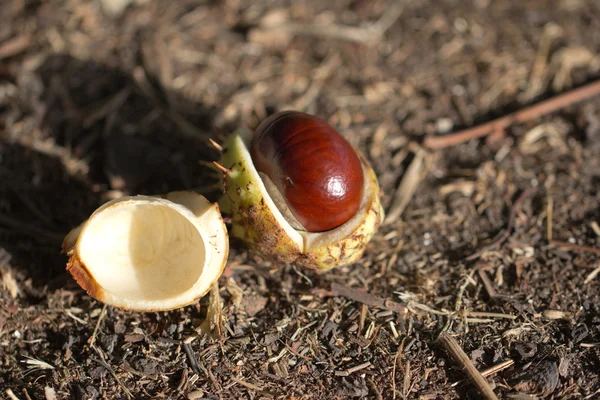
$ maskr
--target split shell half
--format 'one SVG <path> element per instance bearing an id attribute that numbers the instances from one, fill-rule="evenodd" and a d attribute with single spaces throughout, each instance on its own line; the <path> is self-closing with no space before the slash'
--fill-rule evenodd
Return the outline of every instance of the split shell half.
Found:
<path id="1" fill-rule="evenodd" d="M 290 222 L 289 211 L 283 200 L 277 198 L 277 194 L 267 187 L 270 181 L 267 176 L 257 171 L 253 164 L 249 150 L 252 134 L 248 129 L 239 129 L 230 136 L 225 143 L 220 164 L 229 170 L 223 173 L 223 186 L 224 194 L 218 202 L 222 210 L 231 215 L 230 234 L 244 241 L 250 249 L 276 262 L 294 264 L 322 271 L 356 262 L 362 256 L 367 245 L 383 221 L 384 212 L 380 203 L 378 181 L 373 169 L 363 155 L 357 150 L 363 169 L 365 180 L 365 188 L 358 212 L 349 220 L 337 228 L 324 232 L 309 232 L 294 228 Z"/>
<path id="2" fill-rule="evenodd" d="M 178 191 L 156 196 L 128 196 L 113 200 L 103 205 L 92 214 L 89 219 L 69 233 L 64 240 L 63 249 L 69 257 L 67 268 L 77 282 L 89 295 L 106 304 L 120 308 L 141 311 L 164 311 L 182 307 L 193 303 L 206 294 L 222 273 L 226 263 L 229 249 L 227 231 L 218 206 L 197 193 L 185 191 Z"/>

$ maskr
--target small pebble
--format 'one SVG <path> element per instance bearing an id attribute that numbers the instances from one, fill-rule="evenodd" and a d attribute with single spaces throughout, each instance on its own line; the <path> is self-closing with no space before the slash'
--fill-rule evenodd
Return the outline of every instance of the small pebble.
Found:
<path id="1" fill-rule="evenodd" d="M 200 399 L 204 396 L 204 392 L 201 390 L 198 390 L 188 393 L 187 398 L 189 400 L 195 400 Z"/>
<path id="2" fill-rule="evenodd" d="M 453 121 L 449 118 L 441 118 L 436 121 L 436 129 L 438 133 L 446 133 L 450 132 L 453 128 Z"/>

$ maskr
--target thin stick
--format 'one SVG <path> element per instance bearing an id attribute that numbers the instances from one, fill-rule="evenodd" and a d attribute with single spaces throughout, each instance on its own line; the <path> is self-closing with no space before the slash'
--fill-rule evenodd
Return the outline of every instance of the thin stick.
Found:
<path id="1" fill-rule="evenodd" d="M 24 51 L 29 47 L 32 41 L 32 37 L 29 35 L 23 35 L 13 38 L 9 39 L 1 43 L 0 44 L 0 60 L 11 57 Z"/>
<path id="2" fill-rule="evenodd" d="M 512 359 L 508 359 L 508 360 L 501 362 L 481 371 L 481 375 L 484 377 L 487 377 L 495 374 L 507 368 L 508 368 L 514 364 L 514 362 Z M 465 380 L 461 380 L 452 384 L 451 386 L 454 387 L 462 383 Z"/>
<path id="3" fill-rule="evenodd" d="M 555 240 L 553 240 L 549 242 L 552 245 L 563 248 L 573 250 L 578 250 L 584 252 L 588 252 L 600 255 L 600 248 L 596 248 L 588 246 L 579 245 Z"/>
<path id="4" fill-rule="evenodd" d="M 191 338 L 188 338 L 182 342 L 183 348 L 193 372 L 199 375 L 201 374 L 201 370 L 200 365 L 191 346 L 191 342 L 193 341 L 194 337 L 189 337 Z"/>
<path id="5" fill-rule="evenodd" d="M 120 380 L 113 368 L 104 360 L 104 356 L 103 355 L 99 349 L 93 345 L 90 347 L 93 348 L 97 354 L 98 356 L 97 360 L 103 367 L 107 369 L 122 389 L 126 396 L 130 399 L 134 397 L 127 387 Z"/>
<path id="6" fill-rule="evenodd" d="M 498 297 L 498 295 L 494 288 L 492 283 L 485 270 L 481 269 L 478 269 L 478 273 L 482 282 L 483 282 L 485 288 L 487 292 L 489 297 L 492 299 L 494 299 Z"/>
<path id="7" fill-rule="evenodd" d="M 485 312 L 468 311 L 463 314 L 467 317 L 494 318 L 506 319 L 510 319 L 513 320 L 517 318 L 515 315 L 501 313 Z"/>
<path id="8" fill-rule="evenodd" d="M 357 366 L 349 368 L 349 369 L 341 371 L 336 371 L 335 374 L 337 376 L 348 376 L 355 372 L 356 372 L 369 367 L 372 365 L 370 362 L 366 362 Z"/>
<path id="9" fill-rule="evenodd" d="M 600 237 L 600 226 L 597 221 L 592 221 L 590 224 L 591 227 L 594 231 L 597 236 Z"/>
<path id="10" fill-rule="evenodd" d="M 501 362 L 486 369 L 480 372 L 483 377 L 487 377 L 505 369 L 513 365 L 515 360 L 509 359 L 508 360 Z"/>
<path id="11" fill-rule="evenodd" d="M 386 213 L 384 224 L 386 225 L 395 222 L 402 214 L 412 198 L 416 190 L 426 168 L 425 152 L 421 149 L 416 153 L 393 196 L 393 200 L 389 209 Z"/>
<path id="12" fill-rule="evenodd" d="M 404 339 L 398 347 L 396 354 L 394 358 L 394 366 L 393 364 L 391 379 L 392 383 L 392 387 L 393 399 L 395 400 L 396 398 L 396 389 L 395 378 L 397 366 L 402 350 L 403 352 L 405 339 Z"/>
<path id="13" fill-rule="evenodd" d="M 99 328 L 101 322 L 105 316 L 106 315 L 107 305 L 105 304 L 102 309 L 99 316 L 92 335 L 89 340 L 88 342 L 92 347 L 95 343 L 96 339 Z"/>
<path id="14" fill-rule="evenodd" d="M 234 376 L 230 376 L 232 377 L 228 378 L 239 384 L 246 387 L 247 388 L 258 392 L 262 392 L 263 390 L 263 388 L 235 377 Z"/>
<path id="15" fill-rule="evenodd" d="M 443 333 L 438 339 L 438 340 L 453 358 L 463 369 L 476 388 L 480 392 L 484 399 L 491 400 L 499 400 L 488 383 L 474 365 L 455 339 L 447 333 Z"/>
<path id="16" fill-rule="evenodd" d="M 547 226 L 547 239 L 550 243 L 552 240 L 552 230 L 553 208 L 553 197 L 550 195 L 548 195 L 547 200 L 547 214 L 546 218 Z"/>
<path id="17" fill-rule="evenodd" d="M 527 107 L 491 121 L 444 136 L 429 136 L 424 139 L 424 146 L 431 149 L 439 149 L 449 147 L 463 143 L 473 139 L 484 137 L 493 132 L 505 129 L 514 124 L 520 124 L 566 107 L 589 99 L 600 94 L 600 81 L 596 81 L 578 88 L 556 96 L 536 104 Z"/>
<path id="18" fill-rule="evenodd" d="M 410 360 L 407 360 L 405 365 L 404 372 L 403 391 L 402 389 L 403 398 L 406 399 L 408 394 L 409 394 L 412 389 L 413 385 L 411 385 L 412 371 L 410 367 Z"/>
<path id="19" fill-rule="evenodd" d="M 384 308 L 399 313 L 402 317 L 406 311 L 406 309 L 404 305 L 374 295 L 362 289 L 350 288 L 334 282 L 331 286 L 331 291 L 336 295 L 345 297 L 351 300 L 356 301 L 369 306 Z"/>
<path id="20" fill-rule="evenodd" d="M 370 388 L 375 394 L 377 400 L 383 400 L 383 398 L 382 394 L 375 383 L 372 377 L 369 377 L 368 381 L 367 379 L 367 384 Z"/>
<path id="21" fill-rule="evenodd" d="M 600 273 L 600 266 L 595 269 L 589 274 L 588 275 L 584 281 L 584 284 L 587 284 L 597 277 Z"/>

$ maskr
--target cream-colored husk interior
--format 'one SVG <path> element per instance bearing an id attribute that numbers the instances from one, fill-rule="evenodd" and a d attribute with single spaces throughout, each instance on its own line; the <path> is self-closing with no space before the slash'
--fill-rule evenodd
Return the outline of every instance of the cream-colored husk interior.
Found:
<path id="1" fill-rule="evenodd" d="M 146 196 L 137 196 L 126 198 L 107 204 L 96 211 L 82 228 L 76 246 L 76 255 L 105 293 L 105 302 L 119 306 L 141 309 L 162 309 L 180 306 L 190 302 L 208 290 L 221 271 L 227 252 L 226 234 L 218 208 L 199 195 L 192 193 L 176 192 L 165 199 Z"/>
<path id="2" fill-rule="evenodd" d="M 362 223 L 364 214 L 370 206 L 373 196 L 378 195 L 375 187 L 376 183 L 369 179 L 371 175 L 363 161 L 362 166 L 365 179 L 365 183 L 363 195 L 359 209 L 355 216 L 342 225 L 332 230 L 325 232 L 309 232 L 294 229 L 284 216 L 284 214 L 292 214 L 289 210 L 285 210 L 287 207 L 286 203 L 282 201 L 274 202 L 270 196 L 264 196 L 267 205 L 275 217 L 288 234 L 291 239 L 298 245 L 302 253 L 307 253 L 312 249 L 338 241 L 346 237 L 350 234 Z M 250 130 L 242 129 L 238 138 L 241 142 L 240 148 L 241 152 L 240 156 L 248 160 L 251 160 L 249 149 L 252 136 Z M 258 182 L 258 185 L 262 193 L 268 193 L 266 186 L 261 178 L 261 174 L 255 169 L 253 162 L 248 162 L 246 165 L 251 167 L 247 172 L 252 175 L 254 181 Z"/>

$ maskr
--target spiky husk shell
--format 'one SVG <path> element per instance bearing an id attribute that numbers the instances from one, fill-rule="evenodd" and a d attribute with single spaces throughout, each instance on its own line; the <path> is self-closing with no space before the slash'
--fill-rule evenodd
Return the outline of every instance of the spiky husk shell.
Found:
<path id="1" fill-rule="evenodd" d="M 223 186 L 224 194 L 219 202 L 222 211 L 229 213 L 231 217 L 230 235 L 244 241 L 250 249 L 277 263 L 294 264 L 322 271 L 353 263 L 361 258 L 368 243 L 383 221 L 384 213 L 380 203 L 378 181 L 373 169 L 363 155 L 357 151 L 363 166 L 365 178 L 365 193 L 358 213 L 343 225 L 330 231 L 317 233 L 295 230 L 285 219 L 269 195 L 259 173 L 254 167 L 248 150 L 252 132 L 246 129 L 239 129 L 230 136 L 225 143 L 220 162 L 227 170 L 223 174 Z"/>

